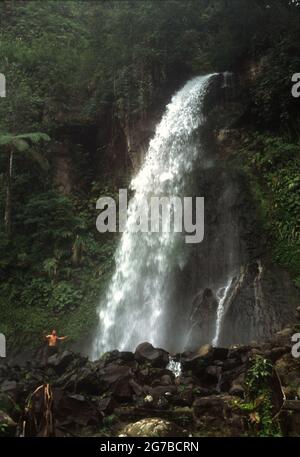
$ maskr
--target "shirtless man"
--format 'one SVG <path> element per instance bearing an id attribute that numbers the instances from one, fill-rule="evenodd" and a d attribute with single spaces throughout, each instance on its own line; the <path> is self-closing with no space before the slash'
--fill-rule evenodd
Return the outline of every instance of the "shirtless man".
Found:
<path id="1" fill-rule="evenodd" d="M 57 353 L 58 347 L 58 342 L 61 341 L 65 340 L 69 337 L 65 336 L 61 337 L 58 337 L 55 329 L 53 329 L 51 334 L 45 336 L 46 340 L 47 338 L 48 346 L 48 357 L 49 357 L 54 354 Z"/>

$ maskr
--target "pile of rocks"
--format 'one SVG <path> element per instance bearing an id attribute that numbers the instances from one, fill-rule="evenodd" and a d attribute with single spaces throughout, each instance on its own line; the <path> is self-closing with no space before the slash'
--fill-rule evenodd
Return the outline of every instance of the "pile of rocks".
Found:
<path id="1" fill-rule="evenodd" d="M 291 336 L 294 329 L 285 329 L 267 343 L 228 348 L 214 348 L 210 345 L 202 346 L 197 352 L 186 352 L 173 356 L 181 365 L 181 373 L 178 377 L 168 368 L 169 354 L 162 349 L 155 348 L 149 343 L 142 343 L 136 348 L 135 353 L 114 351 L 104 354 L 100 360 L 93 362 L 78 354 L 66 351 L 50 357 L 45 365 L 41 366 L 33 361 L 28 362 L 22 366 L 9 363 L 0 366 L 0 424 L 7 424 L 7 427 L 0 427 L 1 432 L 11 435 L 30 434 L 45 435 L 45 426 L 38 429 L 20 427 L 26 420 L 25 407 L 32 395 L 39 386 L 47 385 L 51 386 L 50 406 L 55 426 L 51 433 L 58 436 L 81 435 L 121 435 L 130 436 L 143 433 L 155 434 L 156 426 L 159 426 L 161 435 L 169 436 L 173 432 L 176 436 L 199 435 L 240 436 L 248 433 L 248 424 L 246 415 L 236 407 L 236 400 L 245 396 L 245 377 L 252 359 L 259 354 L 266 357 L 274 364 L 280 377 L 286 397 L 294 400 L 299 393 L 300 379 L 300 362 L 291 355 Z M 36 397 L 34 403 L 35 416 L 42 425 L 44 418 L 44 405 L 42 398 Z M 300 434 L 296 417 L 290 428 L 292 434 Z M 278 398 L 278 406 L 284 399 Z M 132 425 L 139 422 L 142 427 Z"/>

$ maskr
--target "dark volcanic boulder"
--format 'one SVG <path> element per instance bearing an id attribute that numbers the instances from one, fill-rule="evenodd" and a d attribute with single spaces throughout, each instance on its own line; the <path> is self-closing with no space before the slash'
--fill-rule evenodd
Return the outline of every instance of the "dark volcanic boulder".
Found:
<path id="1" fill-rule="evenodd" d="M 130 367 L 124 366 L 115 365 L 114 363 L 111 363 L 104 368 L 101 373 L 101 381 L 107 385 L 107 387 L 109 387 L 119 381 L 131 378 L 132 376 L 132 371 Z"/>
<path id="2" fill-rule="evenodd" d="M 285 346 L 283 347 L 275 347 L 270 350 L 265 352 L 265 357 L 268 358 L 274 363 L 279 359 L 286 354 L 290 353 L 290 349 L 291 350 L 289 346 Z"/>
<path id="3" fill-rule="evenodd" d="M 88 362 L 84 365 L 71 371 L 70 373 L 66 372 L 63 376 L 58 379 L 57 386 L 62 387 L 66 390 L 73 392 L 94 395 L 101 395 L 107 392 L 113 393 L 118 400 L 130 400 L 134 394 L 137 394 L 138 390 L 138 385 L 132 385 L 133 373 L 131 366 L 123 365 L 119 365 L 119 359 L 107 364 L 102 360 L 95 362 Z M 130 365 L 133 362 L 129 361 Z"/>
<path id="4" fill-rule="evenodd" d="M 229 350 L 228 348 L 215 347 L 214 349 L 213 347 L 213 358 L 214 360 L 218 360 L 222 361 L 226 360 L 228 356 Z"/>
<path id="5" fill-rule="evenodd" d="M 64 351 L 64 352 L 56 354 L 48 358 L 47 365 L 54 368 L 55 370 L 56 371 L 60 373 L 64 371 L 70 364 L 70 363 L 74 360 L 75 356 L 72 352 L 68 351 Z"/>
<path id="6" fill-rule="evenodd" d="M 190 372 L 197 376 L 201 377 L 204 373 L 206 368 L 210 365 L 213 359 L 214 348 L 208 344 L 207 345 L 201 346 L 198 351 L 194 352 L 184 352 L 181 357 L 182 369 L 182 373 Z"/>
<path id="7" fill-rule="evenodd" d="M 6 393 L 8 395 L 15 400 L 17 399 L 19 391 L 19 387 L 17 382 L 13 380 L 7 380 L 3 381 L 0 387 L 0 392 Z"/>
<path id="8" fill-rule="evenodd" d="M 222 368 L 223 372 L 225 371 L 229 371 L 234 369 L 240 366 L 241 365 L 241 361 L 238 359 L 232 358 L 228 358 L 227 360 L 223 362 Z"/>
<path id="9" fill-rule="evenodd" d="M 172 385 L 167 385 L 169 386 L 161 386 L 151 387 L 150 389 L 150 393 L 154 398 L 167 395 L 175 395 L 177 392 L 177 387 Z"/>
<path id="10" fill-rule="evenodd" d="M 233 384 L 233 385 L 229 391 L 229 394 L 235 396 L 239 396 L 237 397 L 244 398 L 245 396 L 245 390 L 243 386 L 237 384 Z"/>
<path id="11" fill-rule="evenodd" d="M 134 374 L 132 368 L 129 366 L 116 364 L 116 361 L 106 366 L 100 371 L 99 376 L 100 381 L 103 388 L 107 391 L 112 392 L 114 396 L 118 401 L 122 402 L 131 401 L 134 394 L 135 395 L 139 395 L 142 393 L 142 389 L 140 385 L 134 380 Z"/>
<path id="12" fill-rule="evenodd" d="M 247 346 L 239 346 L 229 349 L 228 355 L 228 359 L 232 359 L 237 360 L 241 363 L 244 363 L 248 361 L 250 355 L 253 348 L 253 347 L 249 345 Z"/>
<path id="13" fill-rule="evenodd" d="M 205 369 L 205 373 L 203 379 L 203 380 L 205 384 L 210 386 L 211 385 L 217 384 L 219 383 L 222 370 L 222 369 L 220 366 L 210 365 Z"/>
<path id="14" fill-rule="evenodd" d="M 235 396 L 229 395 L 213 395 L 209 397 L 198 398 L 194 401 L 193 406 L 194 414 L 197 419 L 199 426 L 206 430 L 213 429 L 216 436 L 243 436 L 246 430 L 246 421 L 244 417 L 245 413 L 235 407 L 236 402 L 237 400 Z"/>
<path id="15" fill-rule="evenodd" d="M 150 363 L 152 366 L 160 368 L 165 368 L 169 361 L 169 354 L 165 351 L 163 349 L 155 348 L 149 343 L 145 342 L 137 346 L 134 356 L 138 363 L 142 364 L 146 362 Z"/>
<path id="16" fill-rule="evenodd" d="M 193 406 L 195 416 L 200 418 L 203 416 L 216 416 L 225 419 L 229 410 L 231 410 L 231 404 L 235 398 L 231 396 L 225 395 L 213 395 L 213 396 L 198 398 L 194 401 Z"/>
<path id="17" fill-rule="evenodd" d="M 153 386 L 162 384 L 161 383 L 161 379 L 164 375 L 171 379 L 172 383 L 175 379 L 175 378 L 174 374 L 170 371 L 164 368 L 156 368 L 147 363 L 148 366 L 141 366 L 140 369 L 135 372 L 136 379 L 139 383 L 140 384 L 148 384 Z"/>
<path id="18" fill-rule="evenodd" d="M 97 408 L 101 415 L 110 415 L 118 404 L 114 399 L 113 395 L 110 393 L 106 395 L 106 394 L 99 398 L 100 397 L 94 397 L 93 399 L 97 407 Z"/>
<path id="19" fill-rule="evenodd" d="M 101 382 L 100 382 L 98 370 L 95 364 L 89 362 L 71 375 L 69 380 L 64 388 L 72 389 L 79 393 L 86 393 L 94 395 L 98 395 L 106 389 L 101 388 Z"/>
<path id="20" fill-rule="evenodd" d="M 143 392 L 143 390 L 142 386 L 137 383 L 134 379 L 130 379 L 129 382 L 130 385 L 133 391 L 136 396 L 141 396 Z"/>
<path id="21" fill-rule="evenodd" d="M 103 354 L 101 358 L 101 362 L 102 360 L 105 364 L 105 365 L 109 364 L 113 362 L 117 362 L 121 364 L 124 363 L 132 362 L 134 360 L 134 356 L 133 352 L 113 350 L 115 351 L 110 351 Z"/>
<path id="22" fill-rule="evenodd" d="M 165 375 L 162 375 L 160 380 L 160 384 L 165 386 L 170 385 L 173 383 L 173 379 L 172 379 L 171 375 L 167 374 L 163 374 Z"/>
<path id="23" fill-rule="evenodd" d="M 94 426 L 99 425 L 101 422 L 103 417 L 97 407 L 97 405 L 88 400 L 84 395 L 78 394 L 73 394 L 73 395 L 64 393 L 61 389 L 53 389 L 53 413 L 55 421 L 55 425 L 58 427 L 67 427 L 72 429 L 77 427 L 89 425 Z"/>
<path id="24" fill-rule="evenodd" d="M 222 392 L 228 392 L 232 385 L 235 384 L 242 385 L 244 381 L 245 376 L 247 369 L 247 364 L 242 365 L 241 363 L 240 365 L 235 368 L 231 370 L 227 370 L 222 372 L 221 378 L 219 382 L 219 387 Z"/>

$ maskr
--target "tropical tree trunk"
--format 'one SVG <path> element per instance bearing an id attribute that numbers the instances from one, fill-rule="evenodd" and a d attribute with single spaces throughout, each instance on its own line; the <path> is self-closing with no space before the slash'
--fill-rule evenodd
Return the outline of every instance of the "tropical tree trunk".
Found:
<path id="1" fill-rule="evenodd" d="M 12 186 L 13 168 L 14 152 L 12 147 L 10 147 L 9 150 L 9 163 L 7 177 L 6 199 L 5 210 L 4 221 L 6 229 L 6 231 L 9 237 L 11 235 L 12 221 Z"/>

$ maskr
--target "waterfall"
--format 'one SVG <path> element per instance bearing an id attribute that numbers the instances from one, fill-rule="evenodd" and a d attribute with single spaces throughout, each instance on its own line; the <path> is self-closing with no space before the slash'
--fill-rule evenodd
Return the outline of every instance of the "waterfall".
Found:
<path id="1" fill-rule="evenodd" d="M 176 328 L 168 329 L 168 317 L 171 309 L 170 296 L 170 273 L 183 262 L 182 234 L 173 232 L 147 233 L 135 233 L 131 230 L 137 219 L 137 210 L 140 206 L 140 202 L 153 196 L 184 196 L 190 175 L 193 170 L 196 161 L 201 160 L 202 155 L 201 142 L 196 135 L 199 128 L 204 123 L 203 102 L 212 75 L 193 78 L 175 94 L 155 132 L 155 136 L 151 141 L 144 162 L 137 176 L 133 178 L 131 185 L 134 195 L 129 204 L 126 227 L 119 244 L 116 254 L 116 267 L 104 301 L 99 305 L 99 325 L 93 346 L 92 357 L 97 358 L 102 352 L 113 349 L 132 350 L 143 341 L 147 341 L 156 346 L 162 345 L 169 331 L 169 338 L 176 339 Z"/>
<path id="2" fill-rule="evenodd" d="M 224 314 L 225 308 L 226 298 L 227 300 L 229 290 L 230 290 L 232 283 L 232 277 L 223 288 L 222 286 L 217 292 L 216 296 L 218 300 L 217 316 L 216 321 L 216 328 L 215 335 L 212 341 L 212 346 L 217 346 L 219 342 L 219 339 L 221 331 Z"/>

